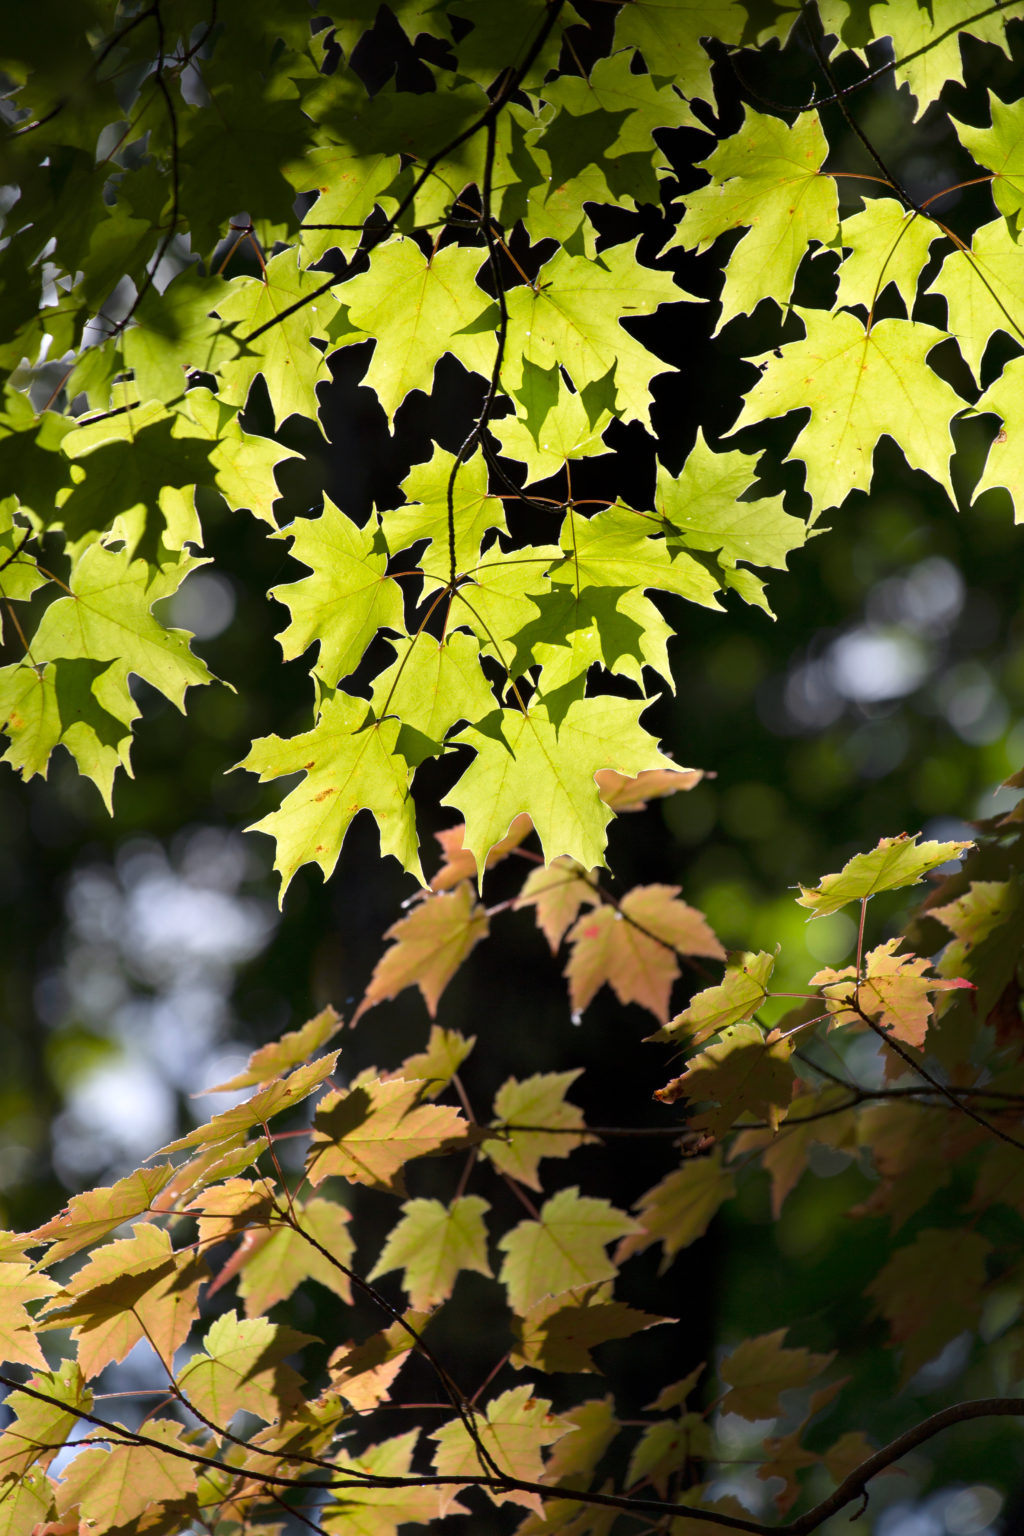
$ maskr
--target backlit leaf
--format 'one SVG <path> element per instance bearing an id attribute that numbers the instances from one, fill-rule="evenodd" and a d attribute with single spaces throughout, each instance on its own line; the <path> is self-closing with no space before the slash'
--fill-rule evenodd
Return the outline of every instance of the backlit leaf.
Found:
<path id="1" fill-rule="evenodd" d="M 542 1448 L 559 1440 L 573 1428 L 570 1423 L 552 1414 L 550 1400 L 534 1397 L 529 1385 L 506 1391 L 488 1403 L 484 1414 L 478 1416 L 476 1426 L 480 1440 L 500 1468 L 513 1476 L 529 1481 L 539 1481 L 544 1469 Z M 442 1475 L 472 1474 L 480 1472 L 479 1454 L 461 1419 L 453 1419 L 430 1436 L 437 1444 L 434 1460 L 435 1470 Z M 498 1491 L 488 1490 L 495 1503 L 510 1501 L 540 1511 L 540 1496 L 523 1490 Z"/>
<path id="2" fill-rule="evenodd" d="M 483 908 L 476 902 L 471 885 L 463 881 L 452 891 L 429 895 L 415 906 L 412 911 L 389 929 L 386 936 L 394 942 L 377 963 L 353 1023 L 368 1009 L 413 984 L 419 987 L 431 1017 L 436 1015 L 439 998 L 453 975 L 477 943 L 488 934 L 488 921 Z"/>
<path id="3" fill-rule="evenodd" d="M 449 1298 L 458 1272 L 467 1268 L 488 1276 L 492 1273 L 486 1255 L 487 1237 L 483 1214 L 491 1207 L 477 1195 L 459 1197 L 448 1207 L 434 1199 L 416 1199 L 403 1203 L 403 1218 L 392 1230 L 369 1276 L 370 1280 L 397 1268 L 403 1269 L 403 1284 L 413 1308 L 422 1312 Z"/>
<path id="4" fill-rule="evenodd" d="M 919 834 L 882 838 L 871 853 L 854 855 L 838 874 L 825 875 L 815 887 L 800 886 L 801 895 L 796 898 L 798 904 L 811 909 L 813 917 L 827 916 L 851 902 L 867 898 L 881 891 L 896 889 L 919 883 L 925 875 L 942 864 L 957 858 L 973 845 L 967 842 L 918 842 Z"/>
<path id="5" fill-rule="evenodd" d="M 506 1286 L 512 1311 L 521 1315 L 545 1296 L 613 1279 L 616 1272 L 605 1251 L 606 1245 L 640 1230 L 638 1224 L 604 1200 L 580 1195 L 577 1188 L 562 1189 L 542 1206 L 538 1219 L 521 1222 L 499 1241 L 498 1247 L 505 1255 L 499 1278 Z"/>

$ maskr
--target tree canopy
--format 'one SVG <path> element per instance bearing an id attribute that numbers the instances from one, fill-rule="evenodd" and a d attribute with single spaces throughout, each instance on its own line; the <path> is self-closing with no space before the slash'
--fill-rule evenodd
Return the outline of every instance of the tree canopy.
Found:
<path id="1" fill-rule="evenodd" d="M 685 839 L 689 804 L 745 753 L 742 673 L 758 635 L 789 607 L 820 628 L 840 610 L 812 565 L 841 550 L 832 589 L 854 580 L 876 515 L 911 531 L 958 516 L 983 552 L 1002 518 L 992 589 L 1015 585 L 1020 278 L 1021 5 L 690 4 L 685 0 L 459 0 L 239 5 L 236 0 L 46 0 L 0 21 L 5 123 L 0 281 L 0 575 L 4 760 L 27 782 L 72 764 L 117 821 L 150 716 L 209 710 L 200 777 L 232 770 L 231 819 L 271 838 L 283 911 L 323 881 L 378 879 L 367 823 L 399 872 L 404 911 L 381 923 L 360 991 L 267 1038 L 153 1156 L 1 1237 L 0 1340 L 8 1422 L 0 1435 L 0 1532 L 375 1531 L 441 1526 L 515 1532 L 812 1531 L 888 1498 L 878 1474 L 907 1467 L 925 1490 L 947 1442 L 959 1445 L 967 1536 L 1013 1493 L 1022 1398 L 1021 773 L 988 817 L 934 789 L 885 826 L 824 756 L 805 774 L 808 824 L 825 783 L 828 835 L 765 857 L 774 892 L 755 912 L 713 881 L 702 905 L 652 817 Z M 868 703 L 900 696 L 872 668 L 916 665 L 875 627 L 786 672 L 777 734 L 826 717 L 844 664 Z M 557 1006 L 578 1028 L 551 1058 L 523 966 L 451 1017 L 448 1004 L 473 966 L 530 923 L 565 975 Z M 779 1289 L 764 1235 L 714 1318 L 695 1257 L 745 1224 L 783 1233 Z M 232 589 L 260 611 L 222 667 L 188 628 L 190 594 Z M 985 666 L 975 659 L 947 710 L 987 778 Z M 956 570 L 922 561 L 899 590 L 929 644 Z M 800 1227 L 824 1211 L 841 1276 L 802 1272 Z M 701 736 L 700 687 L 719 690 L 718 758 Z M 378 1022 L 410 987 L 423 999 L 414 1031 Z M 172 732 L 173 826 L 192 772 Z M 753 796 L 766 838 L 779 801 Z M 725 633 L 706 670 L 703 625 Z"/>

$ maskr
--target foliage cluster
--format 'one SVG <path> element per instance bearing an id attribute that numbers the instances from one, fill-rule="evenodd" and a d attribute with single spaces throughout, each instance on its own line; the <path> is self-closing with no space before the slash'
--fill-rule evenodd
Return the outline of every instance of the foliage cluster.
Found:
<path id="1" fill-rule="evenodd" d="M 959 1420 L 1022 1413 L 1020 1167 L 1020 815 L 992 822 L 906 932 L 870 932 L 869 898 L 914 885 L 968 848 L 893 834 L 799 894 L 814 919 L 854 904 L 861 921 L 853 964 L 818 970 L 788 1014 L 771 993 L 772 953 L 728 955 L 705 918 L 666 884 L 614 894 L 600 877 L 611 816 L 695 784 L 641 723 L 684 605 L 768 607 L 763 571 L 782 571 L 827 513 L 872 488 L 881 438 L 952 495 L 963 479 L 952 432 L 967 415 L 992 431 L 974 495 L 1002 486 L 1018 505 L 1019 218 L 1024 202 L 1023 103 L 991 97 L 988 123 L 956 123 L 969 182 L 990 200 L 972 227 L 957 227 L 909 189 L 857 123 L 857 92 L 901 89 L 914 118 L 940 113 L 974 48 L 1013 50 L 1020 6 L 814 4 L 759 6 L 402 0 L 330 5 L 54 2 L 4 19 L 6 241 L 0 254 L 3 617 L 24 654 L 0 671 L 9 764 L 31 778 L 61 745 L 110 804 L 118 767 L 128 770 L 141 681 L 177 705 L 212 675 L 172 620 L 175 594 L 203 561 L 204 520 L 222 503 L 265 522 L 309 574 L 272 589 L 291 617 L 279 640 L 286 661 L 311 652 L 312 711 L 295 735 L 258 738 L 241 766 L 286 791 L 256 826 L 274 837 L 283 892 L 304 863 L 331 875 L 354 817 L 369 810 L 382 844 L 421 885 L 356 1014 L 415 982 L 430 1009 L 499 911 L 481 904 L 487 868 L 520 861 L 527 878 L 499 908 L 532 909 L 553 951 L 565 943 L 571 1007 L 580 1015 L 603 984 L 655 1016 L 658 1040 L 687 1058 L 660 1090 L 667 1170 L 627 1211 L 552 1174 L 552 1164 L 630 1129 L 588 1124 L 575 1071 L 509 1079 L 478 1116 L 458 1074 L 475 1041 L 435 1024 L 421 1052 L 347 1077 L 331 1010 L 261 1051 L 221 1091 L 250 1094 L 109 1188 L 84 1192 L 32 1233 L 3 1235 L 2 1338 L 11 1421 L 0 1437 L 0 1532 L 273 1529 L 289 1518 L 332 1533 L 435 1523 L 494 1502 L 521 1532 L 769 1527 L 718 1488 L 731 1457 L 721 1415 L 778 1420 L 754 1457 L 793 1533 L 815 1530 L 906 1452 Z M 787 1319 L 710 1364 L 654 1383 L 643 1423 L 622 1424 L 613 1397 L 580 1397 L 597 1349 L 677 1321 L 628 1304 L 629 1260 L 659 1244 L 667 1267 L 747 1181 L 768 1173 L 776 1213 L 825 1149 L 863 1162 L 878 1183 L 862 1214 L 888 1218 L 896 1240 L 866 1289 L 908 1381 L 956 1337 L 981 1329 L 987 1396 L 949 1406 L 879 1450 L 863 1427 L 821 1435 L 816 1421 L 842 1399 L 829 1354 L 786 1342 Z M 698 435 L 677 474 L 664 447 L 647 490 L 591 495 L 650 411 L 663 306 L 688 303 L 675 258 L 712 249 L 724 273 L 717 328 L 768 308 L 771 336 L 726 448 Z M 397 438 L 410 396 L 448 390 L 474 402 L 466 435 L 409 468 L 402 501 L 357 523 L 333 499 L 278 529 L 279 494 L 320 428 L 318 389 L 352 347 Z M 508 1336 L 482 1389 L 469 1395 L 447 1355 L 452 1291 L 476 1274 Z M 379 1308 L 378 1332 L 320 1340 L 266 1316 L 308 1282 Z M 815 102 L 734 104 L 735 79 L 770 79 L 783 45 L 811 49 L 824 85 Z M 144 1341 L 156 1372 L 145 1418 L 115 1421 L 90 1385 Z M 442 835 L 442 870 L 424 883 L 413 789 L 463 818 Z M 384 1241 L 355 1262 L 365 1193 L 403 1204 Z M 857 1071 L 825 1069 L 811 1049 L 825 1038 L 879 1041 Z M 700 132 L 706 184 L 677 195 L 681 129 Z M 494 1187 L 513 1189 L 522 1218 L 495 1216 Z M 682 964 L 699 989 L 673 1009 Z M 401 1272 L 402 1305 L 376 1280 Z M 840 160 L 870 152 L 870 175 Z"/>

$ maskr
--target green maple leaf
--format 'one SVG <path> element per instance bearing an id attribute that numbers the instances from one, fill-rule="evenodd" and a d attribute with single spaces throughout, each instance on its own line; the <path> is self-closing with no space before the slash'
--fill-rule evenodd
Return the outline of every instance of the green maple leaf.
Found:
<path id="1" fill-rule="evenodd" d="M 729 0 L 716 4 L 713 9 L 694 0 L 634 0 L 616 14 L 615 46 L 639 48 L 650 73 L 680 82 L 680 86 L 691 99 L 711 100 L 711 62 L 699 39 L 712 34 L 726 44 L 738 43 L 748 20 L 742 7 Z"/>
<path id="2" fill-rule="evenodd" d="M 682 1416 L 663 1419 L 645 1428 L 631 1455 L 626 1474 L 626 1487 L 633 1487 L 643 1480 L 649 1480 L 660 1497 L 667 1498 L 669 1479 L 693 1460 L 712 1455 L 713 1445 L 709 1427 L 699 1414 L 691 1413 Z"/>
<path id="3" fill-rule="evenodd" d="M 962 0 L 930 0 L 927 7 L 890 4 L 879 12 L 878 36 L 890 35 L 897 64 L 894 72 L 897 83 L 907 83 L 918 104 L 914 120 L 938 97 L 949 80 L 963 84 L 960 38 L 965 31 L 1010 53 L 1005 34 L 1007 15 L 993 10 L 980 9 L 974 15 L 966 14 Z"/>
<path id="4" fill-rule="evenodd" d="M 540 1481 L 544 1470 L 542 1448 L 560 1439 L 573 1428 L 572 1424 L 552 1414 L 550 1400 L 535 1397 L 531 1385 L 510 1389 L 489 1402 L 484 1413 L 477 1418 L 476 1428 L 481 1442 L 499 1467 L 513 1477 L 528 1481 Z M 462 1419 L 450 1420 L 430 1436 L 437 1444 L 433 1467 L 441 1476 L 478 1475 L 481 1467 L 479 1452 Z M 540 1514 L 543 1507 L 539 1495 L 521 1490 L 503 1492 L 487 1489 L 494 1503 L 511 1502 L 522 1504 Z"/>
<path id="5" fill-rule="evenodd" d="M 446 582 L 450 574 L 449 521 L 447 494 L 456 456 L 437 446 L 431 460 L 414 466 L 402 484 L 407 503 L 382 514 L 382 526 L 388 549 L 393 555 L 426 539 L 428 545 L 419 558 L 419 568 L 428 576 Z M 489 493 L 487 466 L 483 454 L 476 452 L 460 466 L 453 486 L 452 519 L 454 528 L 456 573 L 472 572 L 480 560 L 481 543 L 491 529 L 508 532 L 502 498 Z"/>
<path id="6" fill-rule="evenodd" d="M 928 259 L 930 244 L 943 233 L 934 221 L 908 210 L 896 198 L 874 197 L 867 200 L 862 211 L 842 221 L 836 244 L 849 250 L 838 269 L 839 284 L 835 307 L 863 305 L 870 314 L 889 284 L 895 284 L 909 315 L 915 302 L 920 275 Z"/>
<path id="7" fill-rule="evenodd" d="M 302 1402 L 301 1379 L 295 1370 L 284 1363 L 284 1358 L 313 1340 L 310 1336 L 270 1322 L 264 1317 L 240 1320 L 232 1310 L 218 1317 L 204 1337 L 205 1352 L 194 1355 L 177 1374 L 177 1385 L 186 1400 L 194 1403 L 198 1411 L 225 1429 L 239 1408 L 272 1423 L 295 1409 Z"/>
<path id="8" fill-rule="evenodd" d="M 453 741 L 475 747 L 477 756 L 442 803 L 460 809 L 466 820 L 465 844 L 483 870 L 489 849 L 505 836 L 516 814 L 529 812 L 548 862 L 564 853 L 589 868 L 604 864 L 605 830 L 613 813 L 601 798 L 593 776 L 598 769 L 612 767 L 633 775 L 645 768 L 668 765 L 652 737 L 639 726 L 638 715 L 649 701 L 602 697 L 574 701 L 556 728 L 542 702 L 524 712 L 506 708 L 463 730 Z"/>
<path id="9" fill-rule="evenodd" d="M 663 1243 L 663 1256 L 659 1272 L 664 1272 L 677 1252 L 703 1236 L 720 1206 L 737 1192 L 734 1177 L 723 1168 L 721 1149 L 715 1149 L 710 1156 L 687 1160 L 646 1193 L 634 1207 L 638 1225 L 636 1230 L 622 1239 L 614 1254 L 615 1263 L 621 1266 L 625 1259 L 657 1242 Z"/>
<path id="10" fill-rule="evenodd" d="M 309 567 L 312 574 L 297 581 L 272 588 L 269 595 L 291 609 L 292 621 L 278 637 L 285 661 L 297 657 L 315 642 L 320 646 L 314 674 L 331 689 L 357 668 L 367 647 L 381 628 L 404 634 L 403 599 L 398 584 L 386 576 L 387 552 L 376 518 L 372 516 L 362 530 L 325 495 L 323 512 L 319 517 L 298 519 L 280 534 L 292 539 L 291 556 Z"/>
<path id="11" fill-rule="evenodd" d="M 807 530 L 803 521 L 782 511 L 783 496 L 761 498 L 755 501 L 740 500 L 751 487 L 750 459 L 742 453 L 713 453 L 698 430 L 697 440 L 678 478 L 659 467 L 655 502 L 667 525 L 669 551 L 689 550 L 717 554 L 724 585 L 737 590 L 744 599 L 770 612 L 761 580 L 745 569 L 737 569 L 739 563 L 785 569 L 788 555 L 806 542 Z"/>
<path id="12" fill-rule="evenodd" d="M 1021 276 L 1021 251 L 1004 218 L 999 217 L 974 232 L 969 251 L 957 249 L 949 255 L 929 289 L 943 295 L 948 305 L 948 329 L 956 339 L 965 360 L 977 379 L 981 376 L 982 359 L 995 332 L 1003 332 L 1018 344 L 1024 336 L 1023 321 L 1024 281 Z"/>
<path id="13" fill-rule="evenodd" d="M 308 267 L 320 260 L 328 250 L 338 249 L 350 257 L 361 242 L 363 225 L 378 205 L 387 213 L 396 206 L 396 199 L 387 192 L 399 173 L 400 163 L 397 155 L 385 153 L 370 155 L 359 153 L 348 143 L 326 143 L 283 167 L 284 173 L 297 192 L 317 192 L 317 199 L 303 217 L 300 233 L 303 264 Z M 316 226 L 347 226 L 333 229 Z"/>
<path id="14" fill-rule="evenodd" d="M 767 995 L 767 985 L 775 963 L 775 957 L 765 952 L 742 953 L 732 957 L 720 984 L 705 989 L 694 996 L 688 1006 L 649 1039 L 672 1041 L 684 1036 L 691 1044 L 699 1044 L 725 1028 L 748 1019 L 761 1007 Z"/>
<path id="15" fill-rule="evenodd" d="M 402 1282 L 411 1306 L 418 1310 L 427 1310 L 450 1297 L 458 1272 L 468 1269 L 490 1277 L 491 1271 L 487 1258 L 487 1237 L 484 1215 L 490 1208 L 487 1202 L 476 1195 L 457 1197 L 448 1208 L 435 1199 L 415 1199 L 403 1203 L 403 1217 L 391 1231 L 368 1279 L 372 1280 L 399 1267 L 404 1271 Z"/>
<path id="16" fill-rule="evenodd" d="M 565 1099 L 566 1092 L 581 1074 L 582 1068 L 561 1073 L 540 1073 L 520 1081 L 510 1078 L 499 1089 L 494 1099 L 492 1128 L 500 1134 L 488 1137 L 482 1151 L 498 1169 L 536 1190 L 542 1190 L 537 1172 L 541 1158 L 567 1156 L 588 1140 L 582 1110 Z M 503 1129 L 518 1122 L 533 1129 L 519 1131 Z"/>
<path id="17" fill-rule="evenodd" d="M 806 462 L 806 487 L 813 500 L 813 516 L 842 503 L 851 489 L 868 489 L 872 481 L 874 448 L 882 434 L 892 435 L 910 465 L 929 474 L 953 495 L 948 464 L 952 449 L 951 418 L 964 408 L 964 402 L 926 363 L 927 354 L 946 334 L 910 320 L 890 319 L 877 322 L 869 332 L 852 313 L 795 309 L 806 329 L 806 339 L 783 345 L 780 356 L 765 354 L 762 378 L 748 397 L 733 430 L 810 405 L 810 422 L 799 434 L 792 453 Z"/>
<path id="18" fill-rule="evenodd" d="M 991 120 L 990 128 L 979 128 L 951 119 L 961 142 L 978 163 L 993 173 L 992 193 L 997 207 L 1009 221 L 1017 221 L 1024 206 L 1024 101 L 1004 103 L 990 90 L 988 96 Z"/>
<path id="19" fill-rule="evenodd" d="M 393 718 L 377 723 L 368 718 L 366 702 L 338 692 L 325 698 L 318 722 L 310 731 L 286 740 L 273 736 L 257 739 L 239 767 L 258 774 L 263 781 L 302 771 L 306 776 L 285 798 L 280 807 L 250 827 L 276 838 L 275 867 L 282 875 L 281 900 L 296 870 L 304 863 L 317 863 L 327 878 L 334 870 L 348 827 L 361 809 L 371 810 L 379 826 L 382 852 L 393 856 L 422 882 L 413 804 L 409 794 L 410 768 L 395 748 L 401 725 Z"/>
<path id="20" fill-rule="evenodd" d="M 919 883 L 927 873 L 944 863 L 957 858 L 973 845 L 968 842 L 945 842 L 927 841 L 918 845 L 919 834 L 902 834 L 896 837 L 882 838 L 871 853 L 855 855 L 837 874 L 825 875 L 814 888 L 800 885 L 801 895 L 795 899 L 799 904 L 812 910 L 812 918 L 830 915 L 853 901 L 865 899 L 882 891 L 897 889 Z"/>
<path id="21" fill-rule="evenodd" d="M 189 389 L 181 408 L 213 442 L 208 459 L 213 472 L 213 482 L 232 509 L 247 508 L 257 517 L 277 528 L 272 506 L 280 495 L 273 475 L 277 465 L 287 460 L 302 457 L 298 452 L 272 439 L 244 431 L 239 424 L 237 411 L 203 388 Z"/>
<path id="22" fill-rule="evenodd" d="M 275 87 L 255 74 L 243 82 L 221 83 L 212 88 L 210 105 L 192 109 L 178 154 L 181 167 L 179 197 L 181 212 L 190 224 L 195 246 L 206 254 L 227 231 L 228 215 L 243 209 L 285 225 L 294 226 L 294 191 L 285 176 L 283 167 L 298 158 L 307 147 L 311 126 L 295 99 L 273 99 L 270 93 Z M 295 97 L 295 86 L 287 93 Z"/>
<path id="23" fill-rule="evenodd" d="M 669 591 L 710 608 L 718 605 L 719 580 L 691 552 L 672 546 L 649 517 L 616 505 L 585 519 L 570 511 L 562 528 L 563 559 L 549 568 L 550 591 L 532 598 L 540 615 L 515 634 L 516 652 L 509 666 L 516 675 L 536 659 L 544 665 L 543 690 L 547 695 L 584 674 L 595 660 L 643 686 L 642 665 L 651 666 L 671 683 L 666 643 L 672 632 L 656 608 L 642 594 L 647 588 Z"/>
<path id="24" fill-rule="evenodd" d="M 188 371 L 216 372 L 220 364 L 238 354 L 239 344 L 213 312 L 224 292 L 223 283 L 200 274 L 195 266 L 185 267 L 161 293 L 151 285 L 143 294 L 133 316 L 134 324 L 125 333 L 122 344 L 125 365 L 132 369 L 139 399 L 169 401 L 184 393 Z"/>
<path id="25" fill-rule="evenodd" d="M 413 241 L 398 237 L 374 249 L 369 270 L 349 280 L 340 291 L 348 310 L 348 324 L 377 341 L 364 383 L 374 390 L 390 422 L 402 402 L 412 390 L 432 391 L 435 365 L 446 352 L 456 357 L 468 370 L 490 376 L 494 361 L 494 325 L 489 316 L 493 302 L 474 280 L 481 267 L 481 251 L 475 248 L 448 246 L 426 260 Z M 363 340 L 358 334 L 345 340 Z"/>
<path id="26" fill-rule="evenodd" d="M 130 673 L 141 677 L 183 711 L 186 688 L 214 680 L 203 662 L 191 652 L 185 631 L 164 628 L 152 615 L 153 603 L 174 593 L 189 571 L 204 563 L 187 556 L 159 568 L 97 543 L 88 546 L 71 573 L 69 595 L 53 602 L 44 614 L 31 646 L 36 666 L 55 661 L 56 667 L 41 674 L 42 698 L 35 694 L 33 718 L 37 725 L 37 754 L 25 762 L 26 771 L 42 771 L 38 757 L 45 745 L 61 740 L 74 752 L 81 771 L 94 779 L 109 803 L 110 784 L 119 762 L 127 766 L 126 727 L 138 713 L 127 684 Z M 61 677 L 69 662 L 77 665 L 62 696 Z M 106 663 L 91 675 L 80 663 Z M 56 700 L 46 698 L 46 689 L 56 688 Z"/>
<path id="27" fill-rule="evenodd" d="M 92 1245 L 127 1221 L 148 1211 L 153 1200 L 174 1175 L 174 1169 L 169 1163 L 137 1170 L 108 1187 L 100 1187 L 73 1195 L 61 1212 L 30 1234 L 36 1241 L 52 1244 L 47 1256 L 47 1264 L 54 1264 Z"/>
<path id="28" fill-rule="evenodd" d="M 116 663 L 66 660 L 38 667 L 18 662 L 0 670 L 0 717 L 9 740 L 3 759 L 27 779 L 39 774 L 46 777 L 50 756 L 57 745 L 64 743 L 83 774 L 95 782 L 110 812 L 112 808 L 112 785 L 118 766 L 130 770 L 131 725 L 139 713 L 124 683 L 123 669 Z"/>
<path id="29" fill-rule="evenodd" d="M 441 642 L 424 632 L 413 638 L 396 642 L 397 660 L 374 679 L 371 691 L 371 703 L 376 717 L 395 716 L 401 723 L 399 750 L 414 768 L 427 757 L 441 752 L 447 733 L 458 720 L 473 722 L 494 710 L 495 696 L 480 666 L 479 648 L 475 640 L 463 631 L 453 631 Z"/>
<path id="30" fill-rule="evenodd" d="M 527 417 L 512 416 L 489 422 L 489 430 L 499 442 L 503 456 L 518 460 L 526 466 L 528 483 L 541 481 L 560 471 L 570 459 L 606 455 L 612 451 L 603 440 L 602 433 L 612 419 L 611 412 L 605 409 L 592 421 L 581 394 L 568 391 L 556 368 L 545 372 L 529 361 L 524 366 L 523 386 L 515 393 L 527 407 Z M 532 409 L 531 374 L 552 379 L 556 399 L 541 412 Z"/>
<path id="31" fill-rule="evenodd" d="M 259 373 L 264 377 L 277 425 L 292 413 L 317 421 L 316 385 L 330 378 L 323 352 L 312 345 L 312 339 L 326 339 L 327 327 L 338 311 L 338 301 L 331 292 L 310 296 L 324 285 L 324 275 L 299 268 L 294 249 L 283 251 L 267 262 L 264 279 L 244 278 L 229 280 L 217 301 L 217 311 L 244 345 L 244 354 L 220 365 L 221 399 L 240 408 L 245 406 L 254 377 Z M 255 335 L 264 326 L 270 327 Z"/>
<path id="32" fill-rule="evenodd" d="M 446 1087 L 475 1046 L 476 1036 L 465 1037 L 459 1031 L 446 1029 L 432 1023 L 426 1049 L 406 1058 L 400 1069 L 401 1076 L 415 1078 L 425 1082 L 421 1097 L 427 1099 L 436 1098 Z"/>
<path id="33" fill-rule="evenodd" d="M 675 284 L 671 273 L 639 266 L 633 245 L 623 244 L 606 250 L 593 260 L 561 250 L 543 266 L 534 284 L 511 288 L 507 297 L 509 323 L 503 383 L 514 392 L 521 388 L 527 361 L 543 370 L 562 365 L 578 391 L 602 381 L 613 372 L 617 415 L 649 424 L 649 391 L 652 378 L 666 366 L 622 327 L 621 320 L 652 314 L 660 305 L 693 298 Z"/>
<path id="34" fill-rule="evenodd" d="M 486 551 L 468 573 L 472 580 L 457 588 L 453 596 L 450 622 L 470 629 L 476 636 L 482 652 L 495 657 L 512 678 L 534 659 L 516 661 L 516 643 L 520 634 L 537 616 L 539 599 L 552 590 L 546 573 L 553 561 L 563 558 L 558 545 L 513 547 L 507 554 L 497 545 Z"/>
<path id="35" fill-rule="evenodd" d="M 581 1196 L 575 1187 L 561 1190 L 542 1206 L 538 1219 L 521 1222 L 497 1244 L 505 1256 L 499 1278 L 506 1287 L 512 1311 L 520 1316 L 544 1297 L 614 1279 L 616 1271 L 605 1250 L 609 1243 L 639 1231 L 639 1224 L 605 1200 Z"/>
<path id="36" fill-rule="evenodd" d="M 971 499 L 977 499 L 984 491 L 996 487 L 1005 487 L 1012 498 L 1015 522 L 1024 522 L 1024 431 L 1021 427 L 1020 403 L 1024 362 L 1016 358 L 1011 360 L 977 403 L 976 413 L 993 412 L 1000 417 L 1003 424 L 990 446 L 986 462 Z"/>
<path id="37" fill-rule="evenodd" d="M 830 246 L 838 230 L 838 205 L 835 181 L 820 171 L 829 150 L 816 112 L 802 114 L 791 128 L 779 118 L 747 110 L 744 124 L 737 134 L 721 142 L 701 167 L 713 177 L 710 185 L 686 195 L 686 211 L 671 244 L 705 250 L 721 235 L 745 225 L 749 230 L 736 245 L 728 261 L 716 334 L 733 316 L 753 311 L 761 299 L 770 296 L 781 306 L 790 298 L 797 271 L 812 238 Z"/>

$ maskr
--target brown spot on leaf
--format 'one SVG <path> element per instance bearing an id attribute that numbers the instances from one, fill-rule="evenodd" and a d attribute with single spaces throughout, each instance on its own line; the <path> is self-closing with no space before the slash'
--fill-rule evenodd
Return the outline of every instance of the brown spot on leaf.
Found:
<path id="1" fill-rule="evenodd" d="M 1008 439 L 1008 435 L 1004 426 L 998 432 L 994 440 L 996 444 L 1005 443 Z"/>
<path id="2" fill-rule="evenodd" d="M 321 802 L 332 794 L 336 792 L 334 787 L 327 787 L 314 796 L 314 802 Z"/>

